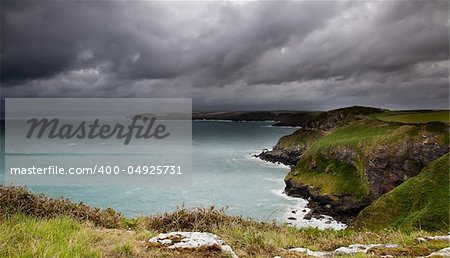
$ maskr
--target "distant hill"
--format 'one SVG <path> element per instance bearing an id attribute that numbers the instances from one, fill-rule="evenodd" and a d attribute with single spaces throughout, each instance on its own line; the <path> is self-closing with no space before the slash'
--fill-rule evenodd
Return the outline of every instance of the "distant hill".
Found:
<path id="1" fill-rule="evenodd" d="M 274 126 L 302 126 L 311 120 L 322 112 L 304 111 L 237 111 L 233 112 L 195 112 L 191 115 L 193 120 L 217 120 L 240 121 L 275 121 Z"/>

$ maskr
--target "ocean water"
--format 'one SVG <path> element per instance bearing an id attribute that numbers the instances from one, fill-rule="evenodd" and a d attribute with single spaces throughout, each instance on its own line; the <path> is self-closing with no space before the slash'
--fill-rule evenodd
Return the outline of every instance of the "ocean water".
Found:
<path id="1" fill-rule="evenodd" d="M 326 216 L 322 219 L 303 220 L 302 217 L 310 210 L 306 208 L 307 200 L 289 197 L 283 194 L 284 183 L 283 179 L 289 170 L 287 166 L 265 162 L 252 156 L 261 152 L 265 148 L 271 148 L 280 137 L 293 132 L 296 128 L 282 127 L 271 127 L 272 122 L 238 122 L 216 121 L 193 121 L 192 164 L 192 185 L 186 187 L 172 186 L 168 185 L 131 187 L 126 185 L 118 187 L 62 187 L 48 186 L 32 187 L 32 191 L 44 193 L 53 197 L 60 197 L 69 198 L 74 201 L 82 201 L 90 205 L 100 207 L 111 207 L 130 217 L 173 211 L 177 206 L 191 207 L 208 207 L 213 205 L 219 208 L 224 207 L 229 214 L 251 217 L 263 221 L 270 221 L 275 220 L 281 223 L 289 223 L 298 227 L 310 226 L 340 229 L 346 227 Z"/>

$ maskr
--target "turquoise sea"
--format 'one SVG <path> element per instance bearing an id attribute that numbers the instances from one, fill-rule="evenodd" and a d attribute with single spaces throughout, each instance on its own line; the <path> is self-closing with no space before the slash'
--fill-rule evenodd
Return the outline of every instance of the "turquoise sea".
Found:
<path id="1" fill-rule="evenodd" d="M 281 136 L 291 133 L 296 129 L 289 127 L 271 127 L 272 122 L 193 121 L 192 140 L 192 185 L 185 187 L 165 185 L 154 185 L 135 187 L 126 185 L 118 187 L 62 187 L 48 186 L 32 187 L 32 191 L 44 193 L 53 197 L 60 197 L 69 198 L 74 201 L 82 201 L 90 205 L 100 207 L 112 207 L 127 216 L 134 216 L 160 213 L 174 210 L 178 206 L 191 207 L 207 207 L 213 205 L 219 208 L 226 207 L 226 213 L 254 218 L 264 221 L 274 219 L 282 223 L 289 223 L 299 226 L 313 226 L 341 228 L 345 226 L 332 221 L 328 218 L 320 220 L 302 220 L 302 216 L 308 211 L 305 200 L 288 197 L 283 194 L 284 183 L 283 179 L 290 169 L 283 165 L 264 162 L 252 156 L 267 148 L 271 148 Z"/>

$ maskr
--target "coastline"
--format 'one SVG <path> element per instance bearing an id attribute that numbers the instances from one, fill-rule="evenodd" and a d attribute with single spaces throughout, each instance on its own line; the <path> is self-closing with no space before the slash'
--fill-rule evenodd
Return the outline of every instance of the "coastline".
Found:
<path id="1" fill-rule="evenodd" d="M 276 179 L 267 179 L 279 184 L 279 188 L 271 189 L 271 193 L 279 197 L 296 203 L 290 205 L 286 205 L 283 207 L 284 211 L 278 221 L 297 228 L 306 228 L 311 227 L 323 230 L 327 229 L 340 230 L 347 228 L 346 224 L 339 221 L 330 216 L 322 214 L 313 214 L 313 209 L 309 207 L 310 203 L 308 200 L 303 198 L 290 196 L 285 193 L 285 187 L 284 176 Z M 280 162 L 276 163 L 259 158 L 257 155 L 254 154 L 249 158 L 257 160 L 263 163 L 282 167 L 287 169 L 286 176 L 291 167 Z"/>

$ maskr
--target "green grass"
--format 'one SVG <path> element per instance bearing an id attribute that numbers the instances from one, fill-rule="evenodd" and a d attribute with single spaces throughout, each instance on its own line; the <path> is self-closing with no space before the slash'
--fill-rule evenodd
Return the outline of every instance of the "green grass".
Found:
<path id="1" fill-rule="evenodd" d="M 300 148 L 305 146 L 324 135 L 324 133 L 318 130 L 304 130 L 301 129 L 297 130 L 293 133 L 292 134 L 281 137 L 278 142 L 277 145 L 278 146 L 289 149 L 296 148 Z"/>
<path id="2" fill-rule="evenodd" d="M 115 228 L 106 228 L 97 224 L 95 220 L 84 220 L 70 213 L 78 210 L 67 211 L 68 215 L 53 215 L 52 205 L 45 205 L 38 215 L 30 212 L 26 215 L 16 210 L 8 209 L 0 209 L 0 257 L 186 257 L 190 258 L 199 257 L 225 257 L 218 249 L 180 250 L 173 250 L 148 244 L 148 239 L 160 233 L 175 231 L 201 231 L 214 233 L 221 237 L 241 257 L 273 257 L 277 255 L 284 257 L 304 257 L 304 255 L 291 253 L 285 250 L 295 247 L 305 247 L 314 250 L 330 251 L 342 246 L 358 243 L 362 244 L 385 243 L 400 244 L 402 248 L 394 252 L 401 252 L 403 256 L 418 255 L 425 255 L 447 246 L 447 243 L 439 242 L 416 243 L 415 238 L 447 233 L 443 231 L 428 232 L 415 229 L 410 231 L 396 230 L 390 230 L 376 231 L 348 229 L 341 231 L 321 230 L 310 228 L 298 229 L 283 225 L 260 222 L 240 217 L 227 215 L 224 211 L 211 208 L 204 208 L 189 210 L 182 208 L 167 213 L 141 217 L 133 219 L 127 219 L 127 227 L 132 227 L 131 231 L 123 226 L 124 224 L 110 224 Z M 0 196 L 7 191 L 10 196 L 23 194 L 26 189 L 13 187 L 0 187 Z M 51 216 L 42 216 L 48 207 Z M 4 199 L 0 199 L 0 205 L 5 206 Z M 27 191 L 31 199 L 35 194 Z M 59 200 L 48 199 L 45 203 Z M 388 250 L 383 252 L 395 254 Z M 12 199 L 20 202 L 20 198 Z M 11 201 L 6 205 L 14 205 Z"/>
<path id="3" fill-rule="evenodd" d="M 100 257 L 100 252 L 90 247 L 94 238 L 93 235 L 84 230 L 79 222 L 73 219 L 66 217 L 60 217 L 49 220 L 45 220 L 21 215 L 15 215 L 9 218 L 2 218 L 0 225 L 0 257 Z"/>
<path id="4" fill-rule="evenodd" d="M 199 257 L 224 257 L 221 252 L 213 249 L 187 250 L 173 250 L 151 245 L 146 241 L 151 237 L 167 230 L 149 231 L 142 225 L 131 231 L 123 229 L 108 229 L 96 226 L 91 223 L 81 222 L 71 217 L 41 218 L 17 214 L 1 218 L 0 231 L 0 257 L 186 257 L 190 258 Z M 340 231 L 311 229 L 298 229 L 282 225 L 278 226 L 272 224 L 236 221 L 227 219 L 210 225 L 206 231 L 219 235 L 227 244 L 231 245 L 239 257 L 273 257 L 277 255 L 284 257 L 304 257 L 303 255 L 290 253 L 285 250 L 294 247 L 305 247 L 314 250 L 330 251 L 342 246 L 347 246 L 351 244 L 394 243 L 402 246 L 402 251 L 407 254 L 426 255 L 449 244 L 440 242 L 416 243 L 415 238 L 438 234 L 445 234 L 445 232 L 407 231 L 394 230 L 375 232 L 363 230 L 357 231 L 350 229 Z M 172 228 L 173 232 L 179 228 Z"/>
<path id="5" fill-rule="evenodd" d="M 445 228 L 449 229 L 449 202 L 450 198 L 449 185 L 449 161 L 450 155 L 447 154 L 426 166 L 419 175 L 410 179 L 391 191 L 382 196 L 371 205 L 365 208 L 359 215 L 356 221 L 356 227 L 366 227 L 370 229 L 379 229 L 388 227 L 407 228 L 423 228 L 429 230 L 433 230 Z"/>
<path id="6" fill-rule="evenodd" d="M 382 122 L 371 119 L 355 122 L 349 125 L 337 128 L 324 137 L 320 138 L 311 146 L 311 150 L 314 151 L 323 148 L 330 148 L 344 145 L 346 146 L 361 147 L 364 145 L 375 147 L 379 144 L 384 144 L 394 142 L 412 135 L 416 135 L 418 138 L 417 131 L 417 127 L 406 125 L 400 125 Z"/>
<path id="7" fill-rule="evenodd" d="M 413 112 L 415 111 L 409 112 L 388 112 L 384 114 L 376 116 L 378 119 L 389 122 L 412 123 L 418 123 L 437 122 L 450 123 L 450 113 L 449 109 L 444 111 L 421 111 Z"/>

